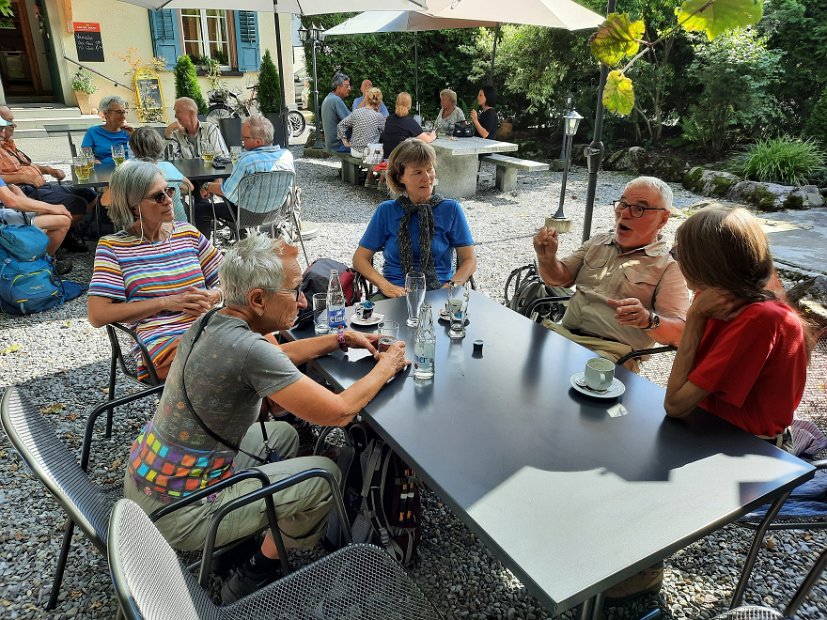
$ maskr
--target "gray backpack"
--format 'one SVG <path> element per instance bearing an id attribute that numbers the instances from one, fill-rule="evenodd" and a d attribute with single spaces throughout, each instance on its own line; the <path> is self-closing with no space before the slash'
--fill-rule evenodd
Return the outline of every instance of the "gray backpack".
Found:
<path id="1" fill-rule="evenodd" d="M 518 268 L 512 271 L 507 278 L 504 291 L 505 305 L 511 309 L 539 323 L 548 320 L 559 323 L 565 312 L 564 300 L 543 305 L 533 311 L 529 314 L 529 306 L 532 301 L 548 297 L 571 297 L 572 290 L 564 287 L 550 287 L 543 282 L 538 273 L 535 262 Z"/>

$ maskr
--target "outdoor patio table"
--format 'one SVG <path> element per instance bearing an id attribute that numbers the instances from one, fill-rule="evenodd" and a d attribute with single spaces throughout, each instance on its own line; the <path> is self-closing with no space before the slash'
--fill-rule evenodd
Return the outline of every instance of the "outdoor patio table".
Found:
<path id="1" fill-rule="evenodd" d="M 785 495 L 790 489 L 813 476 L 814 467 L 700 409 L 681 420 L 667 418 L 663 408 L 664 389 L 620 367 L 616 373 L 627 389 L 618 400 L 599 400 L 583 396 L 570 387 L 570 378 L 595 354 L 477 293 L 472 291 L 466 338 L 452 343 L 442 322 L 437 331 L 435 378 L 431 381 L 418 383 L 408 369 L 392 380 L 364 410 L 362 416 L 416 471 L 539 601 L 555 616 L 583 602 L 582 615 L 599 611 L 599 593 L 767 502 Z M 375 362 L 361 350 L 321 357 L 312 364 L 334 387 L 345 388 L 364 375 Z M 405 298 L 377 302 L 376 311 L 402 324 L 399 337 L 407 342 L 409 358 L 413 356 L 414 330 L 405 327 Z M 426 294 L 435 312 L 446 302 L 445 289 Z M 484 339 L 482 357 L 471 355 L 475 339 Z M 288 339 L 313 336 L 313 328 L 288 334 Z"/>
<path id="2" fill-rule="evenodd" d="M 195 159 L 176 159 L 171 162 L 182 174 L 195 183 L 210 180 L 221 178 L 222 179 L 227 178 L 231 175 L 233 167 L 232 163 L 227 163 L 225 168 L 220 169 L 216 169 L 205 163 L 200 157 Z"/>
<path id="3" fill-rule="evenodd" d="M 439 181 L 436 191 L 446 197 L 451 198 L 473 197 L 477 191 L 477 176 L 479 165 L 478 155 L 485 154 L 518 151 L 518 144 L 485 139 L 478 137 L 452 139 L 448 137 L 442 137 L 430 142 L 437 154 L 436 170 Z"/>

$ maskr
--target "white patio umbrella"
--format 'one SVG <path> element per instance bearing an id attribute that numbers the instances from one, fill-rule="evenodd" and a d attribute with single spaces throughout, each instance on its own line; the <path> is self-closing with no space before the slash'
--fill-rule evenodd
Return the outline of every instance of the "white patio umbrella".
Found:
<path id="1" fill-rule="evenodd" d="M 574 30 L 595 28 L 603 22 L 605 17 L 596 13 L 572 0 L 511 0 L 507 2 L 501 2 L 489 0 L 428 0 L 425 12 L 436 17 L 448 19 L 471 19 L 495 22 L 541 26 Z"/>
<path id="2" fill-rule="evenodd" d="M 412 10 L 423 9 L 426 5 L 426 0 L 122 0 L 120 1 L 150 9 L 219 9 L 285 13 L 304 15 L 381 10 Z"/>

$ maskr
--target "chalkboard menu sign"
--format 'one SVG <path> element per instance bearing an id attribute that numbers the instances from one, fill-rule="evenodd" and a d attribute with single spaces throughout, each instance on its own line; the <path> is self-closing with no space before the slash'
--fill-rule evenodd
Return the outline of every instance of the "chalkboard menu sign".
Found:
<path id="1" fill-rule="evenodd" d="M 82 62 L 104 62 L 104 54 L 99 23 L 79 22 L 73 22 L 74 37 L 77 51 L 78 60 Z"/>

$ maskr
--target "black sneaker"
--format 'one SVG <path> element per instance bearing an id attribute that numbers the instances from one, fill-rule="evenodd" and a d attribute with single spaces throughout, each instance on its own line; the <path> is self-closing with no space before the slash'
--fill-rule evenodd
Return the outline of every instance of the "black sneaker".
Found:
<path id="1" fill-rule="evenodd" d="M 250 564 L 247 562 L 232 573 L 230 577 L 224 583 L 221 590 L 222 602 L 225 605 L 232 603 L 255 592 L 280 578 L 282 574 L 280 568 L 262 575 L 254 574 L 249 571 Z"/>
<path id="2" fill-rule="evenodd" d="M 73 268 L 73 264 L 71 259 L 67 258 L 66 259 L 58 260 L 54 261 L 55 272 L 61 276 L 71 272 Z"/>
<path id="3" fill-rule="evenodd" d="M 61 247 L 73 253 L 84 253 L 88 252 L 88 248 L 76 231 L 72 228 L 68 232 L 61 245 Z"/>

